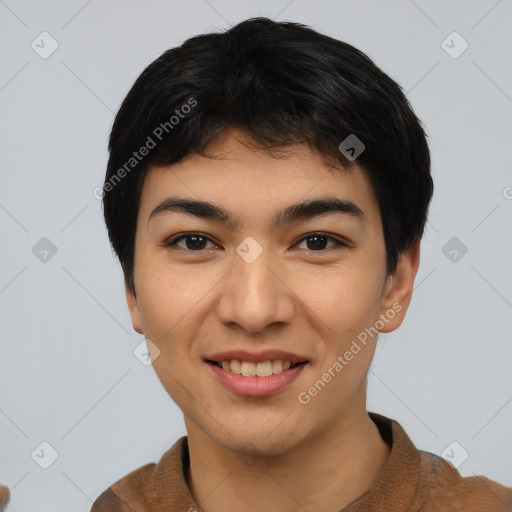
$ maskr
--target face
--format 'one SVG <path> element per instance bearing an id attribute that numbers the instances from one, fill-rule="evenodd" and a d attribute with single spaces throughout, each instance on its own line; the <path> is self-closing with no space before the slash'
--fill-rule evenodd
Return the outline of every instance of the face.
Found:
<path id="1" fill-rule="evenodd" d="M 402 257 L 395 275 L 387 277 L 385 245 L 378 204 L 367 176 L 358 166 L 348 170 L 331 168 L 305 145 L 292 146 L 274 156 L 240 142 L 244 134 L 230 129 L 209 146 L 207 156 L 190 155 L 176 165 L 151 169 L 144 183 L 137 224 L 134 277 L 136 296 L 127 288 L 127 297 L 134 328 L 147 339 L 155 371 L 166 390 L 184 413 L 188 433 L 195 432 L 227 448 L 243 451 L 246 446 L 256 446 L 260 453 L 271 454 L 284 453 L 351 416 L 365 413 L 366 377 L 375 348 L 376 331 L 389 332 L 399 326 L 407 308 L 418 263 L 418 246 Z"/>

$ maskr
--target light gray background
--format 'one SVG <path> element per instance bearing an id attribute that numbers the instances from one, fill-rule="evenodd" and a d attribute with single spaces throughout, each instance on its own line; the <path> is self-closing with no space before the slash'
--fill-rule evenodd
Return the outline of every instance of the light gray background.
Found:
<path id="1" fill-rule="evenodd" d="M 221 0 L 157 1 L 26 1 L 0 0 L 0 141 L 0 219 L 2 247 L 0 259 L 0 481 L 13 490 L 9 511 L 88 511 L 93 500 L 109 485 L 140 465 L 156 460 L 185 432 L 181 413 L 162 388 L 151 367 L 146 367 L 132 354 L 143 338 L 132 330 L 125 302 L 120 268 L 109 247 L 99 202 L 92 191 L 102 183 L 107 159 L 107 138 L 115 112 L 140 71 L 163 51 L 198 33 L 217 30 L 253 15 L 301 22 L 358 47 L 401 84 L 429 133 L 436 190 L 412 304 L 405 322 L 398 331 L 381 337 L 370 376 L 369 408 L 398 420 L 418 447 L 440 455 L 454 440 L 460 444 L 448 456 L 460 459 L 466 449 L 469 458 L 458 468 L 463 475 L 483 474 L 512 487 L 512 387 L 510 365 L 512 353 L 512 177 L 510 156 L 512 108 L 512 0 L 453 1 L 318 1 L 295 0 L 247 1 Z M 470 46 L 457 59 L 447 54 L 441 43 L 456 30 Z M 44 263 L 31 250 L 42 237 L 50 238 L 58 252 Z M 58 49 L 45 60 L 31 48 L 32 41 L 49 50 L 50 41 L 39 36 L 45 30 L 58 42 Z M 452 54 L 461 51 L 463 42 L 453 37 L 443 44 Z M 59 456 L 47 470 L 38 466 L 52 455 L 44 440 L 56 450 Z M 443 246 L 454 236 L 460 248 Z M 469 250 L 462 257 L 461 243 Z"/>

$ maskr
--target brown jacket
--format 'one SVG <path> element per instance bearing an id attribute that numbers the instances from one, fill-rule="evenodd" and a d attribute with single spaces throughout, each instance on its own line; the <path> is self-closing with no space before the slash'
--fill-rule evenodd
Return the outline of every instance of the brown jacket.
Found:
<path id="1" fill-rule="evenodd" d="M 390 456 L 369 490 L 339 512 L 512 512 L 512 489 L 481 476 L 462 477 L 454 467 L 443 459 L 433 454 L 417 450 L 400 425 L 395 421 L 374 413 L 368 413 L 377 425 L 382 437 L 391 448 Z M 192 497 L 185 478 L 189 463 L 187 437 L 182 437 L 163 455 L 159 462 L 145 465 L 125 476 L 100 495 L 93 505 L 91 512 L 201 512 L 200 508 Z"/>

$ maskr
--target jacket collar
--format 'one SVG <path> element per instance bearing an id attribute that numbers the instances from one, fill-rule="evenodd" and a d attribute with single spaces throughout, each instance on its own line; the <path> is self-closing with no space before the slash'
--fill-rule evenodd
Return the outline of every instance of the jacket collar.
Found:
<path id="1" fill-rule="evenodd" d="M 370 412 L 369 416 L 377 426 L 383 439 L 391 448 L 389 457 L 368 491 L 339 512 L 365 512 L 369 510 L 373 512 L 401 512 L 409 510 L 418 492 L 421 478 L 421 455 L 398 422 L 378 414 Z M 192 496 L 186 480 L 189 467 L 188 439 L 185 435 L 177 441 L 162 457 L 156 466 L 155 477 L 156 489 L 161 501 L 162 510 L 172 510 L 178 512 L 200 512 L 199 507 Z"/>

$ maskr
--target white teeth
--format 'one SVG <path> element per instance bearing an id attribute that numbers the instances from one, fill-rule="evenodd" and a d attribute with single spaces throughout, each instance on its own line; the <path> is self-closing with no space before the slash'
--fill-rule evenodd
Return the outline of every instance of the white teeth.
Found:
<path id="1" fill-rule="evenodd" d="M 282 371 L 283 369 L 283 361 L 279 360 L 277 360 L 272 362 L 272 372 L 274 373 L 278 373 Z"/>
<path id="2" fill-rule="evenodd" d="M 261 362 L 256 365 L 256 375 L 259 377 L 267 377 L 273 374 L 273 370 L 271 361 L 267 361 L 265 362 Z"/>
<path id="3" fill-rule="evenodd" d="M 230 361 L 225 361 L 227 363 L 228 367 L 227 369 L 236 374 L 241 374 L 241 362 L 237 360 L 232 360 Z M 223 366 L 224 366 L 224 360 L 223 362 Z"/>
<path id="4" fill-rule="evenodd" d="M 241 372 L 243 376 L 255 376 L 256 374 L 256 367 L 255 363 L 243 361 L 241 364 Z"/>
<path id="5" fill-rule="evenodd" d="M 217 364 L 224 369 L 236 374 L 250 377 L 254 376 L 263 377 L 267 377 L 281 372 L 287 370 L 291 367 L 291 362 L 279 360 L 256 363 L 246 361 L 234 360 L 223 360 Z"/>

